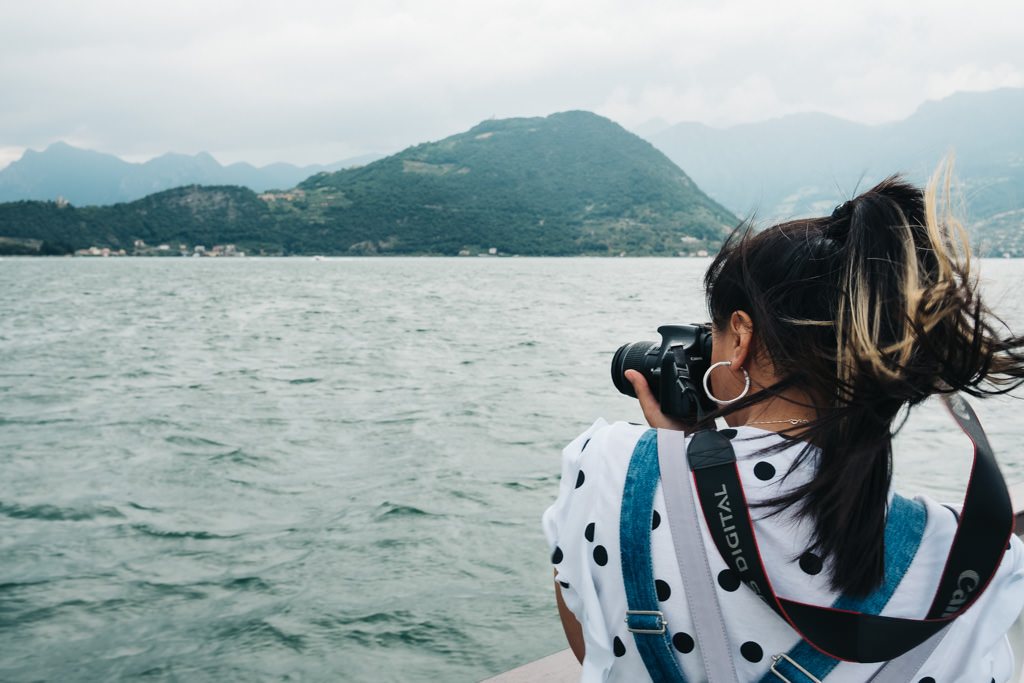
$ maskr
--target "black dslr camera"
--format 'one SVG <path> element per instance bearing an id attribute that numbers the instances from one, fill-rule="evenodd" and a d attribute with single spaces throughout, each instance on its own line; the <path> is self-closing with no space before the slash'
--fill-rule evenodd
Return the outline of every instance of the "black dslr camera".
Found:
<path id="1" fill-rule="evenodd" d="M 703 389 L 702 380 L 710 365 L 712 346 L 711 325 L 667 325 L 657 328 L 662 337 L 662 342 L 642 341 L 624 345 L 617 350 L 612 360 L 611 371 L 613 383 L 620 392 L 636 398 L 632 385 L 625 377 L 625 371 L 631 369 L 639 370 L 647 380 L 652 392 L 658 398 L 663 414 L 682 419 L 696 419 L 715 409 L 716 405 L 707 397 Z"/>

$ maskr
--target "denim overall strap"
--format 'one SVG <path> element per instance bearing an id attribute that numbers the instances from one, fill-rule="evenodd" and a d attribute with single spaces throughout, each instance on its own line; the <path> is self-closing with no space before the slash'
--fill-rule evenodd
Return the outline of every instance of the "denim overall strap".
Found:
<path id="1" fill-rule="evenodd" d="M 839 597 L 831 606 L 835 609 L 877 615 L 887 604 L 909 567 L 920 545 L 927 518 L 924 504 L 894 494 L 888 515 L 885 531 L 885 575 L 883 585 L 867 596 L 861 598 Z M 801 639 L 785 656 L 777 659 L 771 670 L 760 679 L 760 683 L 779 683 L 781 678 L 796 683 L 811 683 L 814 679 L 809 678 L 790 663 L 794 661 L 817 679 L 822 680 L 838 665 L 840 661 L 823 653 Z M 892 662 L 894 663 L 916 651 L 927 649 L 931 643 L 933 649 L 942 636 L 937 634 L 931 639 Z"/>
<path id="2" fill-rule="evenodd" d="M 673 652 L 669 634 L 663 613 L 659 610 L 652 565 L 650 539 L 654 495 L 659 479 L 657 439 L 657 431 L 652 429 L 644 433 L 635 447 L 626 476 L 620 513 L 620 556 L 628 609 L 625 620 L 652 680 L 656 683 L 687 683 Z"/>

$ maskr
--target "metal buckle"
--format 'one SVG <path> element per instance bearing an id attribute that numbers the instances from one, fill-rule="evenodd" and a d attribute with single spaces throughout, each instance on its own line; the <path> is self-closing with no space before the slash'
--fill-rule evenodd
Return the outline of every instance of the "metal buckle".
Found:
<path id="1" fill-rule="evenodd" d="M 666 624 L 663 613 L 659 611 L 631 610 L 627 610 L 625 619 L 624 620 L 627 624 L 627 630 L 632 633 L 643 634 L 664 634 L 666 631 Z M 654 617 L 653 622 L 654 628 L 634 628 L 630 623 L 630 616 L 645 617 Z"/>
<path id="2" fill-rule="evenodd" d="M 793 683 L 781 673 L 777 671 L 775 667 L 779 660 L 784 659 L 803 674 L 814 683 L 821 683 L 821 681 L 786 654 L 782 653 L 777 655 L 771 655 L 772 663 L 770 671 L 786 683 Z"/>

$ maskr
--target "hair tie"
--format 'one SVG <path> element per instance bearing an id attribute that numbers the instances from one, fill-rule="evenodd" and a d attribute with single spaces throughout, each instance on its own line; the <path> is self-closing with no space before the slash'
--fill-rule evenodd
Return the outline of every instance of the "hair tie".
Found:
<path id="1" fill-rule="evenodd" d="M 836 206 L 831 216 L 832 221 L 842 220 L 847 218 L 852 214 L 853 206 L 853 201 L 847 201 L 837 206 Z"/>

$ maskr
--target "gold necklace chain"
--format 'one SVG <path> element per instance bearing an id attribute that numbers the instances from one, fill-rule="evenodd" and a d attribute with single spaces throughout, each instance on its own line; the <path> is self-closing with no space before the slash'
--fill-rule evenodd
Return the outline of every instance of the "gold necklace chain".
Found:
<path id="1" fill-rule="evenodd" d="M 795 418 L 791 419 L 774 420 L 764 421 L 752 421 L 745 423 L 748 425 L 779 424 L 788 423 L 792 425 L 806 424 L 809 423 L 809 419 L 800 419 Z"/>

